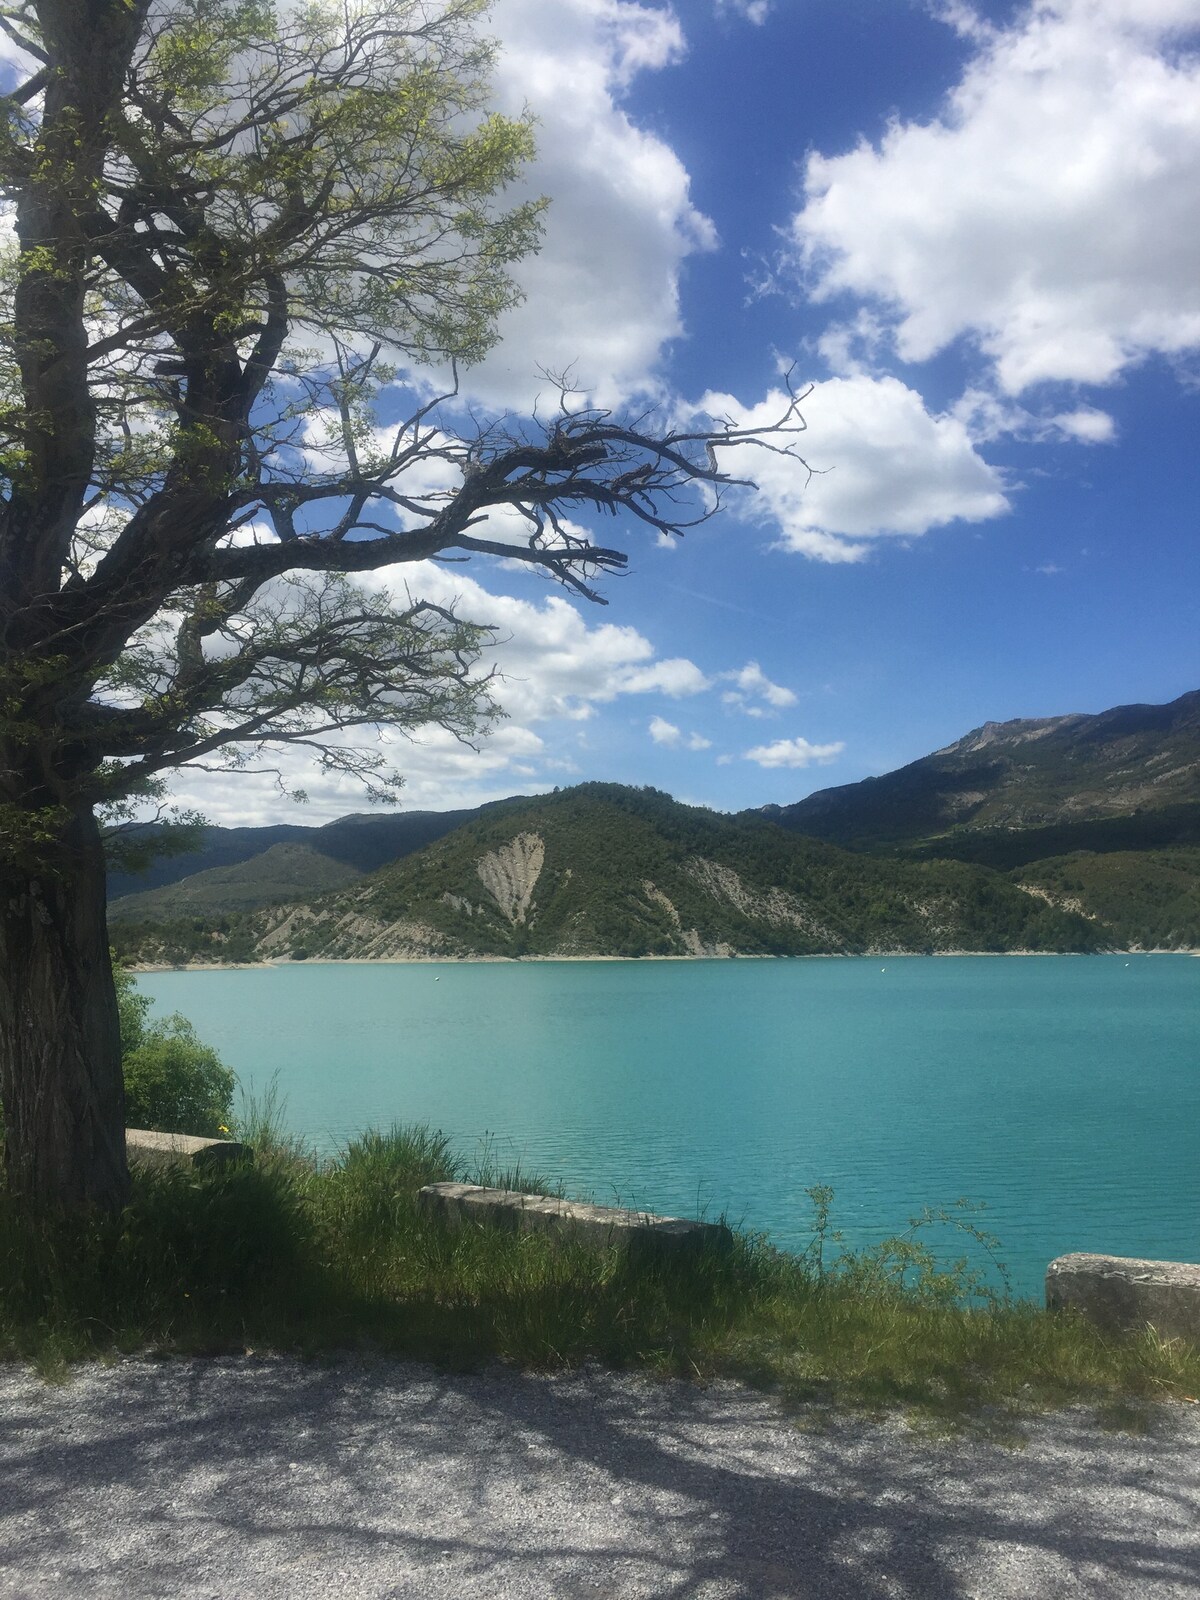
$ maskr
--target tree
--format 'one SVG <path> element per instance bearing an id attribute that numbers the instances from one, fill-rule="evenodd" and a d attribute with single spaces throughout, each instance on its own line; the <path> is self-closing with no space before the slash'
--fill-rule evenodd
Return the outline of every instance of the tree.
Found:
<path id="1" fill-rule="evenodd" d="M 719 452 L 749 442 L 791 448 L 722 424 L 674 427 L 577 407 L 569 395 L 549 422 L 463 426 L 453 380 L 440 398 L 416 387 L 413 371 L 456 371 L 490 347 L 498 315 L 518 297 L 508 269 L 537 244 L 541 202 L 503 200 L 531 150 L 530 125 L 487 112 L 489 47 L 478 31 L 484 0 L 366 0 L 274 8 L 265 0 L 23 0 L 0 5 L 0 26 L 30 67 L 4 102 L 0 179 L 15 228 L 0 333 L 0 1072 L 8 1185 L 31 1204 L 121 1205 L 127 1191 L 117 1011 L 104 922 L 104 867 L 95 814 L 184 764 L 237 768 L 277 745 L 296 745 L 388 796 L 400 780 L 357 729 L 437 724 L 468 740 L 495 714 L 479 659 L 490 634 L 450 610 L 363 576 L 405 563 L 486 554 L 534 567 L 593 600 L 595 574 L 621 570 L 626 558 L 582 532 L 569 513 L 622 513 L 667 533 L 714 512 L 728 483 Z M 422 403 L 386 431 L 379 415 L 404 376 Z M 794 405 L 769 436 L 802 427 Z"/>

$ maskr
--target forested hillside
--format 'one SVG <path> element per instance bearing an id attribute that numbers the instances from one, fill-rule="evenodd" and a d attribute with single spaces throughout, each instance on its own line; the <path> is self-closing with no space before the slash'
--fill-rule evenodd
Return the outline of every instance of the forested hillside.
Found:
<path id="1" fill-rule="evenodd" d="M 1012 881 L 1046 895 L 1050 902 L 1063 909 L 1080 910 L 1113 931 L 1115 942 L 1124 948 L 1200 948 L 1200 848 L 1179 848 L 1157 851 L 1095 853 L 1085 852 L 1031 863 L 1011 873 Z"/>
<path id="2" fill-rule="evenodd" d="M 1130 705 L 1099 713 L 986 724 L 945 748 L 884 776 L 816 793 L 795 804 L 768 812 L 782 826 L 852 848 L 947 855 L 1010 867 L 1034 859 L 1077 849 L 1125 849 L 1200 842 L 1200 691 L 1193 691 L 1164 706 Z"/>
<path id="3" fill-rule="evenodd" d="M 419 852 L 344 889 L 303 904 L 209 921 L 197 918 L 156 925 L 118 925 L 115 937 L 124 954 L 143 960 L 396 957 L 418 955 L 772 955 L 885 951 L 1097 949 L 1106 941 L 1088 917 L 1050 904 L 992 871 L 956 862 L 901 863 L 861 856 L 783 830 L 763 818 L 732 819 L 680 804 L 658 792 L 589 783 L 478 819 Z"/>
<path id="4" fill-rule="evenodd" d="M 535 798 L 515 797 L 466 811 L 347 817 L 318 828 L 208 830 L 199 872 L 177 859 L 157 870 L 158 884 L 109 904 L 114 943 L 131 959 L 171 962 L 321 957 L 803 954 L 906 950 L 1065 950 L 1200 947 L 1200 692 L 1162 706 L 1127 706 L 1097 715 L 989 724 L 896 773 L 733 817 L 679 804 L 659 791 L 593 783 Z"/>

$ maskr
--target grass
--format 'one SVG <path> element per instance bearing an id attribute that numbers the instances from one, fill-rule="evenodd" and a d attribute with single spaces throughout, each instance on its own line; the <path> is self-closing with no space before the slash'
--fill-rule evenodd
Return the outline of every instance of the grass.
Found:
<path id="1" fill-rule="evenodd" d="M 760 1237 L 735 1234 L 733 1246 L 672 1263 L 634 1260 L 549 1238 L 482 1227 L 449 1230 L 417 1209 L 416 1190 L 426 1182 L 497 1177 L 487 1146 L 473 1167 L 463 1166 L 441 1135 L 419 1127 L 368 1134 L 324 1162 L 279 1134 L 277 1110 L 268 1099 L 244 1116 L 241 1132 L 256 1145 L 255 1161 L 202 1175 L 181 1171 L 136 1174 L 132 1204 L 119 1219 L 79 1218 L 30 1226 L 0 1194 L 0 1358 L 28 1360 L 53 1377 L 74 1362 L 123 1352 L 198 1353 L 271 1349 L 303 1354 L 363 1348 L 465 1369 L 497 1361 L 559 1369 L 589 1360 L 702 1379 L 731 1375 L 773 1389 L 790 1402 L 880 1410 L 901 1407 L 928 1420 L 1004 1427 L 1022 1412 L 1085 1400 L 1128 1425 L 1152 1401 L 1200 1392 L 1200 1351 L 1147 1336 L 1120 1340 L 1103 1337 L 1084 1322 L 989 1292 L 960 1263 L 942 1269 L 922 1241 L 924 1225 L 947 1219 L 979 1236 L 971 1218 L 925 1216 L 911 1232 L 864 1253 L 835 1255 L 828 1190 L 813 1190 L 815 1241 L 805 1256 L 785 1256 Z M 499 1175 L 527 1185 L 519 1171 Z"/>

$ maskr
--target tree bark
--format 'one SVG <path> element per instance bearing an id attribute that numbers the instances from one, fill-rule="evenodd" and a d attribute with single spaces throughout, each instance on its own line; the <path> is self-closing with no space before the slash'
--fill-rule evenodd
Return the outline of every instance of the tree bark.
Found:
<path id="1" fill-rule="evenodd" d="M 93 1206 L 118 1210 L 128 1197 L 119 1019 L 107 940 L 104 857 L 99 832 L 90 808 L 81 807 L 52 842 L 39 847 L 37 868 L 0 865 L 0 1093 L 5 1123 L 4 1160 L 10 1192 L 34 1210 Z"/>

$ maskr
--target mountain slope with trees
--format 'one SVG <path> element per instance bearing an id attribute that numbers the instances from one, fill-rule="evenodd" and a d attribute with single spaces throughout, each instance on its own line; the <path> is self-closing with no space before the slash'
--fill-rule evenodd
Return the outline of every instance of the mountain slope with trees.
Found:
<path id="1" fill-rule="evenodd" d="M 252 828 L 203 827 L 197 850 L 153 861 L 146 871 L 109 871 L 109 918 L 162 920 L 193 913 L 224 913 L 323 892 L 412 853 L 479 815 L 479 807 L 441 812 L 410 812 L 375 815 L 353 814 L 317 827 L 289 824 Z"/>
<path id="2" fill-rule="evenodd" d="M 679 804 L 658 791 L 588 783 L 482 816 L 425 849 L 336 893 L 247 916 L 157 924 L 118 924 L 114 931 L 123 954 L 139 960 L 361 958 L 420 956 L 578 956 L 787 955 L 912 950 L 1092 950 L 1105 945 L 1104 931 L 1087 917 L 1051 904 L 990 870 L 956 862 L 893 862 L 855 854 L 789 832 L 760 817 L 734 819 Z"/>
<path id="3" fill-rule="evenodd" d="M 1194 948 L 1200 946 L 1200 801 L 1190 800 L 1200 764 L 1200 695 L 1190 694 L 1164 707 L 1122 707 L 1100 715 L 989 725 L 899 772 L 811 797 L 818 822 L 851 835 L 858 848 L 835 847 L 796 828 L 810 803 L 726 816 L 677 804 L 657 792 L 596 783 L 541 798 L 515 797 L 467 811 L 348 817 L 320 828 L 287 829 L 287 840 L 233 866 L 181 877 L 178 859 L 165 866 L 180 881 L 115 899 L 109 911 L 120 948 L 155 959 L 254 959 L 283 954 L 577 954 L 796 953 L 935 948 Z M 923 834 L 935 811 L 984 757 L 995 786 L 974 804 L 976 817 L 1009 819 Z M 535 901 L 515 922 L 481 886 L 477 864 L 492 856 L 495 885 L 528 877 L 540 848 Z M 245 849 L 249 835 L 273 838 L 274 830 L 211 830 L 208 857 Z M 1031 917 L 1029 896 L 1067 921 Z"/>
<path id="4" fill-rule="evenodd" d="M 1165 705 L 1128 705 L 1100 713 L 984 724 L 943 749 L 884 776 L 818 792 L 791 806 L 768 808 L 767 813 L 783 827 L 856 849 L 948 856 L 1008 867 L 1078 849 L 1104 850 L 1200 842 L 1200 691 L 1192 691 Z"/>

